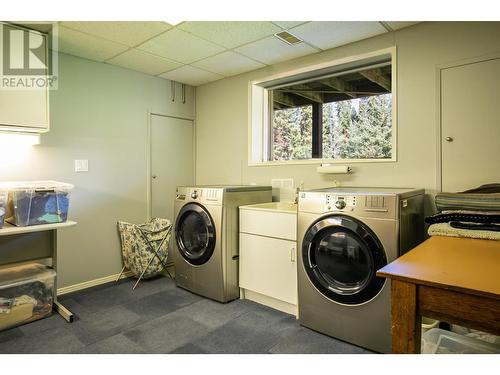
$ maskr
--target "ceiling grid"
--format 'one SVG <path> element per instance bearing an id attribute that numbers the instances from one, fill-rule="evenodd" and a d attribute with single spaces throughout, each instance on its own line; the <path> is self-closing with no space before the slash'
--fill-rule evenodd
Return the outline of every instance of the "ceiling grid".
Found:
<path id="1" fill-rule="evenodd" d="M 389 21 L 381 22 L 372 21 L 364 22 L 332 21 L 273 21 L 211 22 L 207 21 L 193 22 L 183 22 L 175 26 L 164 22 L 92 22 L 59 22 L 59 51 L 69 54 L 130 69 L 195 86 L 260 68 L 375 36 L 415 24 L 416 22 Z M 273 35 L 285 30 L 302 40 L 300 44 L 289 45 Z"/>

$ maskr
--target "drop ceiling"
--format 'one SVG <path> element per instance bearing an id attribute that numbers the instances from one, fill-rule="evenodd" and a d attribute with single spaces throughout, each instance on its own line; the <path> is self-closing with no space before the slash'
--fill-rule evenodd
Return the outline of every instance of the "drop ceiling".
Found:
<path id="1" fill-rule="evenodd" d="M 309 22 L 300 21 L 248 22 L 184 22 L 175 26 L 162 22 L 60 22 L 58 31 L 59 35 L 59 51 L 69 54 L 130 69 L 194 86 L 198 86 L 213 81 L 343 45 L 413 25 L 418 22 L 351 22 L 347 21 Z M 290 45 L 276 38 L 273 34 L 286 30 L 304 41 L 294 45 Z"/>

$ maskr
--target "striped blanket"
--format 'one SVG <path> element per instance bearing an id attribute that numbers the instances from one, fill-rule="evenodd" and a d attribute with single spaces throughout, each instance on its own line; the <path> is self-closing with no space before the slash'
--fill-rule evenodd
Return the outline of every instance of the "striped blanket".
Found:
<path id="1" fill-rule="evenodd" d="M 438 193 L 435 198 L 436 209 L 441 212 L 446 211 L 500 211 L 500 184 L 489 184 L 487 185 L 483 185 L 478 188 L 459 193 Z"/>

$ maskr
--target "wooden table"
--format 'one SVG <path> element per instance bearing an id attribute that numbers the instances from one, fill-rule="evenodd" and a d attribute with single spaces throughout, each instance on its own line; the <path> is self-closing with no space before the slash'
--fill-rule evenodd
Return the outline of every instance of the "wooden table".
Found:
<path id="1" fill-rule="evenodd" d="M 58 313 L 68 322 L 72 322 L 74 318 L 73 313 L 61 304 L 57 299 L 57 233 L 60 229 L 74 226 L 78 223 L 71 221 L 61 223 L 37 225 L 35 226 L 17 227 L 6 223 L 0 230 L 0 266 L 7 265 L 13 265 L 17 263 L 38 260 L 49 260 L 53 269 L 56 271 L 56 278 L 54 282 L 53 295 L 53 308 Z"/>
<path id="2" fill-rule="evenodd" d="M 378 271 L 376 275 L 391 279 L 392 353 L 420 353 L 421 343 L 421 316 L 432 318 L 452 324 L 456 324 L 500 335 L 500 241 L 435 236 L 430 238 L 415 248 Z"/>

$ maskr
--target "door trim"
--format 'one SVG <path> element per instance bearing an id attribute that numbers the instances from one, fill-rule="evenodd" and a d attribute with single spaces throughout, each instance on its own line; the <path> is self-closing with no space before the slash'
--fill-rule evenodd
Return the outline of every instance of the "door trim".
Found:
<path id="1" fill-rule="evenodd" d="M 500 52 L 491 53 L 470 58 L 462 59 L 437 65 L 436 68 L 436 122 L 436 151 L 437 155 L 436 162 L 436 188 L 437 192 L 442 192 L 443 181 L 442 164 L 443 160 L 442 137 L 443 124 L 442 123 L 442 71 L 447 69 L 484 62 L 493 60 L 500 59 Z"/>
<path id="2" fill-rule="evenodd" d="M 194 118 L 171 115 L 148 110 L 147 113 L 147 124 L 146 157 L 146 212 L 148 220 L 152 220 L 152 172 L 152 116 L 164 117 L 183 120 L 191 121 L 193 124 L 193 177 L 196 183 L 196 122 Z"/>

